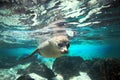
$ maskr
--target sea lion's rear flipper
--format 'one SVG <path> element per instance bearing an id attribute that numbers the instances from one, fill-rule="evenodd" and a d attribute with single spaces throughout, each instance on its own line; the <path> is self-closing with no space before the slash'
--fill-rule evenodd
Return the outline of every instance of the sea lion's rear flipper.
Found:
<path id="1" fill-rule="evenodd" d="M 33 53 L 28 56 L 22 59 L 25 60 L 31 57 L 38 52 L 38 49 L 36 49 Z"/>

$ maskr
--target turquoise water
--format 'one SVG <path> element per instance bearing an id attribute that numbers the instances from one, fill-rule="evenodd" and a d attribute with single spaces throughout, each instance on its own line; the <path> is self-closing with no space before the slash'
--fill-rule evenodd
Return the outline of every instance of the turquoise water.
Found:
<path id="1" fill-rule="evenodd" d="M 112 45 L 108 44 L 99 44 L 95 43 L 95 40 L 94 43 L 90 44 L 92 43 L 88 43 L 87 40 L 85 44 L 85 42 L 83 43 L 76 43 L 78 44 L 74 43 L 71 43 L 70 47 L 69 48 L 69 54 L 66 56 L 79 56 L 83 58 L 83 59 L 87 59 L 100 58 L 109 58 L 107 57 L 111 58 L 113 57 L 115 58 L 119 58 L 120 56 L 119 52 L 120 50 L 120 45 L 116 45 L 110 44 Z M 31 47 L 29 48 L 13 48 L 5 49 L 7 48 L 1 49 L 0 50 L 1 54 L 2 52 L 1 56 L 13 56 L 19 59 L 21 56 L 28 55 L 32 53 L 36 48 L 36 47 L 31 48 Z M 39 55 L 38 54 L 39 58 L 45 58 L 43 57 Z"/>
<path id="2" fill-rule="evenodd" d="M 18 58 L 26 54 L 26 55 L 32 53 L 33 52 L 35 48 L 8 48 L 10 49 L 6 48 L 2 49 L 4 48 L 0 49 L 0 51 L 2 54 L 0 55 L 5 56 L 13 56 Z"/>
<path id="3" fill-rule="evenodd" d="M 96 24 L 89 24 L 82 27 L 75 27 L 78 25 L 70 25 L 70 27 L 69 28 L 76 32 L 76 35 L 72 38 L 70 38 L 70 41 L 71 45 L 69 49 L 69 53 L 68 56 L 80 56 L 85 59 L 99 58 L 114 57 L 119 58 L 120 56 L 119 54 L 120 50 L 120 7 L 117 3 L 117 5 L 114 3 L 109 4 L 111 5 L 110 7 L 101 9 L 100 13 L 95 13 L 92 15 L 87 19 L 79 24 L 81 24 L 98 21 L 100 23 Z M 0 33 L 1 31 L 0 38 L 0 56 L 14 56 L 18 58 L 26 54 L 28 55 L 29 54 L 33 52 L 36 48 L 38 44 L 36 44 L 39 35 L 41 36 L 42 32 L 39 31 L 43 31 L 45 34 L 45 30 L 39 30 L 40 28 L 39 26 L 29 27 L 27 28 L 23 26 L 10 26 L 3 23 L 3 21 L 1 21 L 0 26 Z M 79 22 L 79 19 L 81 19 L 85 17 L 90 14 L 89 12 L 92 8 L 85 4 L 83 5 L 87 7 L 81 11 L 85 11 L 86 12 L 82 15 L 76 17 L 70 18 L 72 17 L 64 19 L 69 23 L 70 22 Z M 38 16 L 38 19 L 43 19 L 45 24 L 46 20 L 50 18 L 45 15 L 43 16 Z M 101 7 L 103 5 L 99 5 L 97 8 Z M 96 8 L 96 6 L 93 6 L 93 9 Z M 55 18 L 55 16 L 51 16 L 54 18 Z M 42 39 L 43 35 L 42 37 L 39 38 Z M 46 19 L 44 20 L 44 17 Z M 54 12 L 54 7 L 53 10 Z"/>
<path id="4" fill-rule="evenodd" d="M 79 56 L 83 57 L 85 59 L 100 58 L 102 58 L 106 57 L 105 54 L 107 52 L 108 46 L 106 45 L 99 45 L 95 44 L 97 45 L 92 44 L 94 45 L 86 44 L 81 45 L 77 44 L 75 44 L 71 46 L 70 49 L 70 55 Z"/>
<path id="5" fill-rule="evenodd" d="M 119 58 L 120 57 L 119 52 L 120 51 L 119 48 L 120 46 L 105 45 L 91 44 L 81 44 L 83 45 L 78 44 L 74 44 L 73 46 L 72 44 L 69 50 L 70 50 L 70 55 L 73 56 L 80 56 L 84 59 L 88 59 L 99 58 L 114 58 L 112 57 L 116 58 Z"/>
<path id="6" fill-rule="evenodd" d="M 112 58 L 113 56 L 108 53 L 110 48 L 108 45 L 104 45 L 92 44 L 71 44 L 71 45 L 69 49 L 69 55 L 67 56 L 80 56 L 85 59 L 99 58 L 103 58 L 111 56 Z M 5 54 L 1 54 L 4 56 L 6 55 L 9 56 L 14 56 L 18 58 L 26 54 L 27 55 L 31 54 L 34 50 L 36 48 L 13 48 L 9 49 L 2 49 L 0 52 Z"/>

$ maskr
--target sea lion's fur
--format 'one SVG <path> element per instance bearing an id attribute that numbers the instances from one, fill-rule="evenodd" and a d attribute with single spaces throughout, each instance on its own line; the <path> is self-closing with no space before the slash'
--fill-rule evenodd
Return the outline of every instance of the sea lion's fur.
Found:
<path id="1" fill-rule="evenodd" d="M 67 49 L 68 48 L 64 42 L 68 43 L 69 42 L 67 37 L 62 35 L 60 36 L 56 36 L 52 38 L 51 39 L 46 41 L 39 45 L 37 49 L 31 54 L 27 57 L 23 59 L 26 59 L 33 56 L 34 54 L 39 53 L 41 56 L 49 58 L 56 58 L 62 56 L 62 53 L 66 54 L 64 53 L 68 52 Z M 62 47 L 61 45 L 61 47 L 57 45 L 60 43 L 62 43 L 60 44 L 64 43 Z"/>

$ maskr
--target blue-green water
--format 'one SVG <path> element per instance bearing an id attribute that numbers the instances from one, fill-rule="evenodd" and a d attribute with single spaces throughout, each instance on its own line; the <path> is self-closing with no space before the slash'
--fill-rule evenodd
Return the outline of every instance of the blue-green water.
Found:
<path id="1" fill-rule="evenodd" d="M 86 23 L 98 21 L 100 22 L 97 24 L 89 24 L 82 27 L 76 27 L 76 25 L 73 25 L 69 27 L 71 29 L 76 32 L 76 35 L 72 38 L 70 38 L 70 43 L 71 43 L 68 56 L 80 56 L 85 59 L 99 58 L 114 57 L 119 58 L 120 56 L 119 51 L 120 53 L 120 7 L 117 3 L 117 7 L 116 5 L 111 3 L 112 6 L 110 7 L 101 9 L 101 14 L 95 14 L 91 15 L 91 17 L 81 23 Z M 0 40 L 0 56 L 14 56 L 18 58 L 26 54 L 29 54 L 33 52 L 36 48 L 38 44 L 36 44 L 36 40 L 34 39 L 38 39 L 38 35 L 41 33 L 38 33 L 37 29 L 39 29 L 39 26 L 35 31 L 34 28 L 24 30 L 18 29 L 22 27 L 20 26 L 14 26 L 4 25 L 1 20 L 0 27 L 0 33 L 1 31 Z M 90 11 L 89 9 L 85 9 L 86 13 L 83 15 L 78 16 L 73 18 L 66 18 L 66 21 L 71 22 L 78 22 L 79 20 L 79 19 L 83 18 L 89 14 L 88 11 Z M 42 17 L 39 18 L 44 18 L 44 16 Z M 49 19 L 48 17 L 47 19 Z M 24 28 L 23 26 L 22 28 Z M 40 38 L 42 38 L 41 36 Z M 99 6 L 98 7 L 99 9 Z"/>
<path id="2" fill-rule="evenodd" d="M 114 58 L 112 57 L 116 58 L 119 58 L 120 57 L 119 52 L 119 48 L 120 46 L 105 45 L 91 44 L 81 44 L 83 45 L 77 44 L 75 44 L 71 46 L 70 49 L 70 55 L 79 56 L 80 56 L 85 59 L 100 58 Z"/>
<path id="3" fill-rule="evenodd" d="M 84 59 L 100 58 L 119 58 L 120 56 L 119 52 L 120 50 L 120 45 L 116 45 L 110 44 L 112 45 L 108 44 L 99 44 L 95 43 L 95 40 L 94 43 L 88 43 L 86 40 L 86 43 L 81 43 L 83 44 L 79 43 L 71 43 L 70 47 L 69 48 L 69 52 L 68 56 L 79 56 L 83 58 Z M 0 49 L 1 54 L 2 52 L 1 56 L 14 56 L 18 58 L 22 56 L 31 54 L 35 49 L 37 47 L 31 48 L 32 47 L 28 48 L 12 48 L 6 49 L 8 48 Z"/>

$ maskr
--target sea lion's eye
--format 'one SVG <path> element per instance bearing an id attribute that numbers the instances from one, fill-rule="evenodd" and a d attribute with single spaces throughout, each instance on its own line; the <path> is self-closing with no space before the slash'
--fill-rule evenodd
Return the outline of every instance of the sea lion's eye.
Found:
<path id="1" fill-rule="evenodd" d="M 63 44 L 62 43 L 58 43 L 59 48 L 60 47 L 63 47 Z"/>

